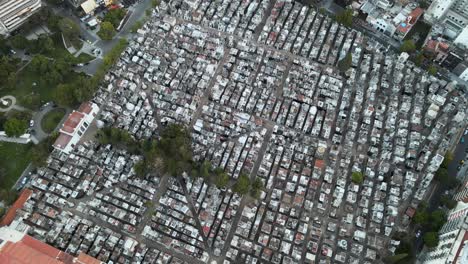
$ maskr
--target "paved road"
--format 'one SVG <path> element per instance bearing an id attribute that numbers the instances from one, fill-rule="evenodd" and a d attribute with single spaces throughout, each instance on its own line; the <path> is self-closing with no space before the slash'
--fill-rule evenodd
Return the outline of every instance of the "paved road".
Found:
<path id="1" fill-rule="evenodd" d="M 47 105 L 49 106 L 44 107 L 34 114 L 32 120 L 34 120 L 34 124 L 32 128 L 35 132 L 36 133 L 32 133 L 34 136 L 39 142 L 47 138 L 49 134 L 45 132 L 42 128 L 41 123 L 43 118 L 51 111 L 57 108 L 58 107 L 51 105 Z M 66 117 L 71 110 L 70 109 L 66 109 L 66 114 L 62 120 Z M 62 123 L 60 121 L 59 125 Z"/>
<path id="2" fill-rule="evenodd" d="M 119 31 L 113 40 L 107 41 L 101 40 L 97 37 L 89 37 L 89 34 L 91 34 L 86 28 L 82 28 L 82 32 L 86 31 L 88 34 L 86 38 L 93 42 L 93 46 L 102 50 L 102 57 L 106 54 L 118 43 L 120 38 L 128 38 L 132 34 L 131 29 L 134 24 L 144 18 L 146 14 L 145 13 L 148 8 L 152 8 L 151 7 L 152 0 L 144 0 L 129 8 L 132 13 L 123 27 L 121 31 Z M 102 58 L 98 58 L 77 70 L 86 73 L 86 74 L 93 75 L 98 69 L 102 61 Z M 80 23 L 81 25 L 84 23 Z"/>

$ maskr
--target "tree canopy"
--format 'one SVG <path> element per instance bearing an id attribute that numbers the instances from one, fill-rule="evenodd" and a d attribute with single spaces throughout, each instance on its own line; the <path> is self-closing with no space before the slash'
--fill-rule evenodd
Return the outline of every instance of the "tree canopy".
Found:
<path id="1" fill-rule="evenodd" d="M 427 247 L 432 248 L 436 247 L 438 245 L 439 241 L 439 237 L 437 232 L 428 232 L 424 235 L 423 240 L 424 242 Z"/>
<path id="2" fill-rule="evenodd" d="M 263 189 L 263 181 L 259 178 L 257 177 L 252 184 L 251 192 L 251 196 L 258 199 L 259 198 L 261 193 Z"/>
<path id="3" fill-rule="evenodd" d="M 218 188 L 222 188 L 226 187 L 228 183 L 230 178 L 229 178 L 228 174 L 224 172 L 224 170 L 220 168 L 216 173 L 215 178 L 215 184 Z"/>
<path id="4" fill-rule="evenodd" d="M 400 52 L 405 52 L 410 53 L 416 50 L 416 46 L 413 40 L 405 40 L 400 47 Z"/>
<path id="5" fill-rule="evenodd" d="M 437 74 L 437 67 L 434 65 L 430 65 L 427 70 L 429 74 L 433 75 L 433 76 Z"/>
<path id="6" fill-rule="evenodd" d="M 233 187 L 233 191 L 241 195 L 247 194 L 249 192 L 250 186 L 250 181 L 248 175 L 241 173 Z"/>
<path id="7" fill-rule="evenodd" d="M 64 37 L 69 40 L 75 40 L 79 38 L 80 33 L 80 29 L 79 25 L 69 18 L 65 18 L 67 17 L 61 19 L 59 24 L 58 25 L 59 28 Z"/>
<path id="8" fill-rule="evenodd" d="M 16 78 L 16 74 L 17 62 L 14 60 L 6 56 L 0 56 L 0 86 L 12 86 L 15 84 Z"/>
<path id="9" fill-rule="evenodd" d="M 363 174 L 361 173 L 363 172 L 354 171 L 356 172 L 352 172 L 351 178 L 352 182 L 356 183 L 357 184 L 361 184 L 363 182 L 364 178 Z"/>
<path id="10" fill-rule="evenodd" d="M 124 9 L 120 8 L 116 9 L 113 9 L 106 13 L 102 21 L 104 22 L 108 22 L 112 24 L 114 28 L 117 28 L 119 25 L 121 21 L 125 16 L 126 15 L 126 11 Z"/>
<path id="11" fill-rule="evenodd" d="M 97 34 L 101 39 L 106 40 L 111 40 L 114 36 L 116 33 L 115 29 L 112 23 L 108 22 L 109 21 L 105 21 L 100 24 L 100 29 Z"/>
<path id="12" fill-rule="evenodd" d="M 24 134 L 26 131 L 28 127 L 28 122 L 27 120 L 19 119 L 15 117 L 11 117 L 13 118 L 9 118 L 4 124 L 3 126 L 6 134 L 11 137 L 18 137 Z"/>
<path id="13" fill-rule="evenodd" d="M 341 13 L 336 14 L 335 18 L 337 22 L 342 24 L 348 27 L 350 27 L 352 26 L 353 18 L 353 11 L 349 9 L 346 9 L 346 10 L 339 12 Z"/>

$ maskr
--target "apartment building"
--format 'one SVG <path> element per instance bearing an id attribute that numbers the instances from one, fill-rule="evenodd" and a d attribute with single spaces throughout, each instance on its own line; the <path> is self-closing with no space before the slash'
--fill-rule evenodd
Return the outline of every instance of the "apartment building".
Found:
<path id="1" fill-rule="evenodd" d="M 461 202 L 459 202 L 456 208 L 449 212 L 446 224 L 441 229 L 439 232 L 439 243 L 437 247 L 424 254 L 422 264 L 461 264 L 468 263 L 468 204 Z"/>
<path id="2" fill-rule="evenodd" d="M 0 35 L 6 36 L 26 22 L 28 18 L 38 11 L 41 6 L 41 0 L 0 0 Z"/>
<path id="3" fill-rule="evenodd" d="M 428 9 L 425 16 L 426 20 L 433 24 L 437 24 L 445 26 L 444 34 L 450 38 L 453 39 L 457 38 L 464 29 L 468 27 L 468 0 L 435 0 Z"/>

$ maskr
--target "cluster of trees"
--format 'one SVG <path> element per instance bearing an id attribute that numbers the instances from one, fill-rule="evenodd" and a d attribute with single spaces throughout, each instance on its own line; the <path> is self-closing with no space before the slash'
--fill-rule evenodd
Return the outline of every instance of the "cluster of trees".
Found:
<path id="1" fill-rule="evenodd" d="M 229 175 L 221 168 L 214 168 L 208 160 L 201 162 L 194 161 L 191 146 L 191 140 L 190 135 L 186 128 L 177 124 L 170 124 L 162 130 L 159 138 L 139 141 L 137 141 L 126 131 L 116 128 L 104 128 L 98 131 L 97 138 L 101 144 L 110 144 L 117 147 L 125 148 L 132 153 L 142 155 L 143 159 L 133 166 L 138 177 L 144 177 L 153 171 L 161 171 L 175 177 L 182 175 L 184 172 L 195 178 L 201 177 L 220 188 L 228 187 L 230 180 Z M 263 188 L 263 183 L 260 177 L 251 182 L 247 174 L 241 174 L 232 187 L 232 190 L 242 195 L 250 193 L 252 197 L 258 198 Z"/>
<path id="2" fill-rule="evenodd" d="M 54 131 L 51 135 L 41 142 L 33 147 L 31 151 L 31 161 L 33 165 L 37 167 L 41 167 L 46 166 L 46 162 L 49 155 L 52 151 L 53 149 L 53 144 L 59 135 L 59 133 Z"/>
<path id="3" fill-rule="evenodd" d="M 421 50 L 417 52 L 416 53 L 417 48 L 416 45 L 413 40 L 409 39 L 410 40 L 405 40 L 400 47 L 400 52 L 405 52 L 411 54 L 411 58 L 415 64 L 415 65 L 419 66 L 423 66 L 423 62 L 427 59 L 423 51 Z M 433 64 L 430 64 L 426 69 L 430 75 L 436 75 L 438 71 L 437 67 Z M 429 60 L 431 56 L 429 54 Z"/>
<path id="4" fill-rule="evenodd" d="M 43 81 L 49 85 L 60 83 L 65 81 L 66 77 L 72 72 L 72 65 L 70 61 L 63 58 L 60 58 L 55 60 L 47 57 L 43 55 L 34 55 L 31 61 L 30 65 L 33 70 L 37 75 L 41 77 L 39 81 Z"/>
<path id="5" fill-rule="evenodd" d="M 106 54 L 103 61 L 94 75 L 90 78 L 83 74 L 76 74 L 73 79 L 73 82 L 59 84 L 56 90 L 55 99 L 58 104 L 62 106 L 74 106 L 81 102 L 86 101 L 91 99 L 98 88 L 106 73 L 115 63 L 119 59 L 120 55 L 127 46 L 128 44 L 127 39 L 120 39 L 113 49 Z"/>
<path id="6" fill-rule="evenodd" d="M 354 171 L 353 173 L 352 171 L 351 179 L 353 183 L 357 184 L 361 184 L 363 182 L 364 178 L 364 176 L 362 172 Z"/>
<path id="7" fill-rule="evenodd" d="M 108 22 L 112 24 L 114 28 L 117 28 L 126 14 L 126 10 L 121 8 L 117 9 L 113 9 L 106 13 L 102 21 L 104 22 Z"/>
<path id="8" fill-rule="evenodd" d="M 75 48 L 78 48 L 82 45 L 78 45 L 75 43 L 80 43 L 80 38 L 79 40 L 80 33 L 80 29 L 79 25 L 69 18 L 62 18 L 58 26 L 60 30 L 65 39 L 69 40 L 75 46 L 79 46 Z"/>
<path id="9" fill-rule="evenodd" d="M 250 192 L 250 195 L 255 198 L 259 198 L 262 190 L 263 190 L 263 181 L 259 178 L 257 177 L 252 183 L 250 180 L 248 176 L 248 175 L 242 173 L 237 180 L 232 189 L 235 192 L 242 195 L 246 194 Z"/>
<path id="10" fill-rule="evenodd" d="M 116 33 L 115 27 L 110 22 L 106 21 L 102 22 L 101 21 L 99 32 L 98 30 L 97 34 L 102 40 L 112 40 Z"/>
<path id="11" fill-rule="evenodd" d="M 15 112 L 11 114 L 10 114 L 3 123 L 3 129 L 8 136 L 13 137 L 18 137 L 24 134 L 28 128 L 29 126 L 29 121 L 31 117 L 30 113 L 24 112 Z"/>
<path id="12" fill-rule="evenodd" d="M 411 53 L 415 51 L 416 50 L 416 46 L 413 40 L 405 40 L 400 47 L 400 52 L 404 52 Z"/>
<path id="13" fill-rule="evenodd" d="M 0 87 L 12 87 L 15 85 L 16 81 L 16 72 L 18 63 L 17 59 L 2 55 L 1 57 L 0 55 Z"/>
<path id="14" fill-rule="evenodd" d="M 442 226 L 446 223 L 447 219 L 446 213 L 440 209 L 429 212 L 426 203 L 422 202 L 418 207 L 415 214 L 413 218 L 413 223 L 419 226 L 425 230 L 425 233 L 423 237 L 424 242 L 426 246 L 431 248 L 437 246 L 439 241 L 438 232 Z"/>
<path id="15" fill-rule="evenodd" d="M 413 264 L 415 261 L 415 251 L 413 247 L 414 243 L 412 237 L 409 237 L 407 233 L 403 232 L 396 232 L 393 237 L 393 239 L 401 241 L 400 242 L 400 243 L 398 247 L 397 247 L 395 251 L 395 255 L 384 258 L 384 263 L 391 264 Z"/>
<path id="16" fill-rule="evenodd" d="M 343 26 L 351 27 L 353 22 L 353 11 L 349 9 L 346 9 L 346 10 L 339 12 L 341 13 L 336 14 L 335 19 L 338 23 L 345 25 Z"/>
<path id="17" fill-rule="evenodd" d="M 453 160 L 453 156 L 451 153 L 447 153 L 444 158 L 444 160 L 439 168 L 436 172 L 434 178 L 444 188 L 452 189 L 460 185 L 460 183 L 458 179 L 454 176 L 453 175 L 449 175 L 448 171 L 448 167 L 449 163 Z"/>

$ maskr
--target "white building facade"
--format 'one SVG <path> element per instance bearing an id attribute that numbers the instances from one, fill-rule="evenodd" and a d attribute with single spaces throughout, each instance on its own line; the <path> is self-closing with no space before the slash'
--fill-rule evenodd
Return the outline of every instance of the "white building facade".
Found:
<path id="1" fill-rule="evenodd" d="M 445 26 L 444 34 L 451 39 L 459 39 L 455 42 L 460 44 L 465 44 L 466 47 L 468 44 L 462 42 L 468 38 L 468 0 L 435 0 L 428 9 L 425 16 L 426 20 L 433 24 L 437 24 Z"/>
<path id="2" fill-rule="evenodd" d="M 459 264 L 468 263 L 468 203 L 459 202 L 456 208 L 452 210 L 449 214 L 446 222 L 439 232 L 439 242 L 438 246 L 424 255 L 422 263 L 425 264 Z"/>
<path id="3" fill-rule="evenodd" d="M 28 18 L 38 11 L 41 7 L 41 0 L 0 0 L 0 35 L 6 36 L 26 22 Z"/>
<path id="4" fill-rule="evenodd" d="M 68 117 L 59 131 L 60 133 L 58 137 L 53 145 L 54 148 L 69 154 L 76 146 L 99 112 L 99 107 L 95 103 L 87 102 L 81 105 L 78 111 L 73 111 Z"/>

